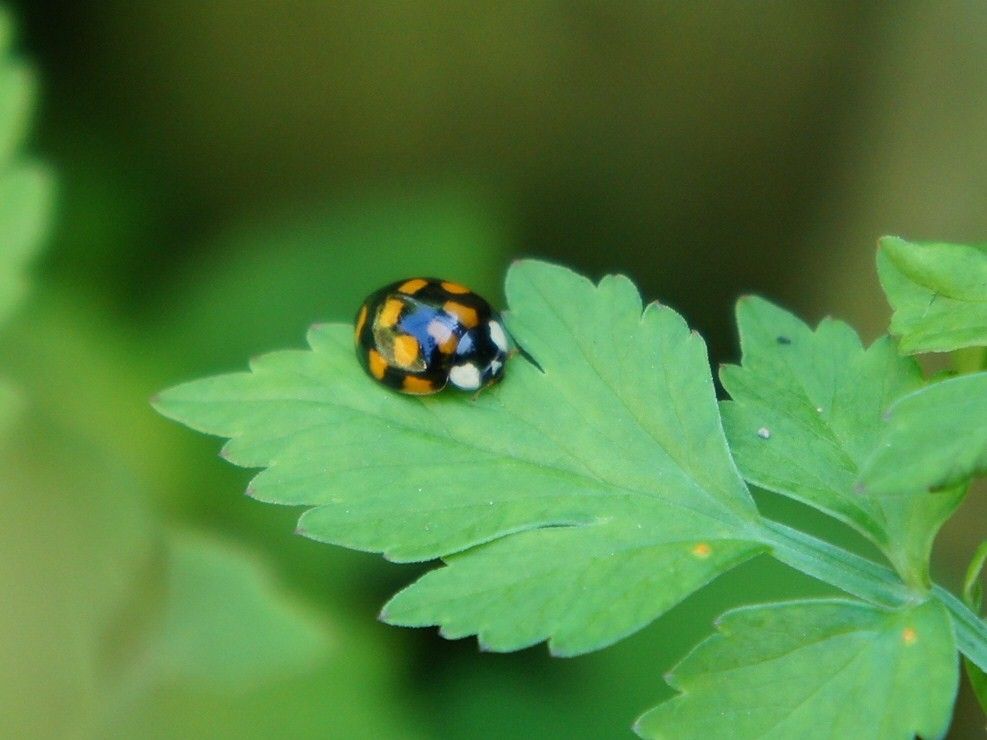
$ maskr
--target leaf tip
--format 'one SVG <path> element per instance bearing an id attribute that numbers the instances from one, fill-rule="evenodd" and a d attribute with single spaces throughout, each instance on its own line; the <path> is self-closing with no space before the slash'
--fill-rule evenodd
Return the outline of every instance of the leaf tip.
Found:
<path id="1" fill-rule="evenodd" d="M 252 498 L 256 498 L 256 489 L 253 484 L 248 484 L 244 492 L 246 496 Z"/>

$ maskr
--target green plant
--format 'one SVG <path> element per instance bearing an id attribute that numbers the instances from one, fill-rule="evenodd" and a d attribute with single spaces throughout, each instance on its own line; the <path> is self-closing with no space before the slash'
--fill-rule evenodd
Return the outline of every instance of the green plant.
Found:
<path id="1" fill-rule="evenodd" d="M 45 167 L 22 154 L 19 147 L 26 134 L 35 92 L 35 76 L 30 66 L 9 54 L 13 33 L 12 24 L 4 8 L 0 6 L 0 326 L 6 321 L 26 291 L 26 272 L 28 264 L 40 247 L 49 222 L 53 189 L 50 175 Z M 21 401 L 18 390 L 0 378 L 0 431 L 11 423 Z"/>
<path id="2" fill-rule="evenodd" d="M 722 368 L 721 381 L 732 400 L 717 403 L 703 342 L 673 310 L 657 304 L 643 305 L 628 279 L 609 275 L 596 285 L 562 267 L 527 260 L 515 264 L 506 276 L 507 322 L 515 340 L 538 364 L 515 358 L 505 383 L 474 400 L 450 394 L 418 399 L 393 394 L 366 380 L 353 355 L 351 327 L 337 323 L 312 327 L 308 350 L 274 352 L 252 360 L 250 371 L 197 380 L 165 391 L 153 403 L 160 412 L 197 430 L 229 438 L 222 455 L 237 466 L 261 468 L 247 492 L 262 501 L 311 507 L 301 515 L 298 532 L 320 541 L 381 553 L 393 561 L 443 560 L 444 564 L 394 596 L 381 611 L 385 622 L 411 626 L 438 625 L 449 639 L 475 634 L 484 650 L 512 651 L 546 640 L 553 655 L 571 656 L 600 649 L 641 628 L 716 576 L 763 553 L 843 590 L 849 597 L 747 606 L 722 615 L 718 633 L 701 643 L 668 677 L 680 694 L 646 713 L 634 728 L 645 737 L 815 735 L 820 727 L 847 737 L 938 737 L 946 732 L 958 683 L 957 649 L 964 655 L 981 703 L 987 659 L 987 625 L 977 615 L 983 549 L 971 567 L 966 603 L 930 581 L 928 564 L 933 538 L 963 499 L 971 478 L 987 469 L 987 249 L 885 238 L 877 255 L 881 279 L 895 310 L 892 332 L 865 348 L 849 325 L 827 318 L 815 329 L 761 298 L 741 298 L 737 311 L 743 362 Z M 797 499 L 850 525 L 881 549 L 892 569 L 762 516 L 747 484 Z M 949 350 L 968 374 L 926 379 L 910 353 Z"/>

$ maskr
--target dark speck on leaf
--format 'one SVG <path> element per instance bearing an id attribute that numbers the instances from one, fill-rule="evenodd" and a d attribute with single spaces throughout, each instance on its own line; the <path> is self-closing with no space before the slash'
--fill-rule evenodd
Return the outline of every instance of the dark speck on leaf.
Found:
<path id="1" fill-rule="evenodd" d="M 778 336 L 776 340 L 778 344 L 783 345 L 789 345 L 792 343 L 791 339 L 785 336 Z"/>

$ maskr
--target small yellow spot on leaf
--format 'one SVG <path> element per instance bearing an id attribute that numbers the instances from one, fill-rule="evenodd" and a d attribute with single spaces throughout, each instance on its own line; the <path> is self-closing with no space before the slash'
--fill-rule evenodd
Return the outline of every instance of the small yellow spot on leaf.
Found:
<path id="1" fill-rule="evenodd" d="M 699 558 L 706 558 L 712 553 L 712 549 L 708 543 L 700 542 L 693 547 L 691 551 L 693 555 Z"/>
<path id="2" fill-rule="evenodd" d="M 913 645 L 917 640 L 917 633 L 915 629 L 911 627 L 905 627 L 902 632 L 902 636 L 903 642 L 907 645 Z"/>

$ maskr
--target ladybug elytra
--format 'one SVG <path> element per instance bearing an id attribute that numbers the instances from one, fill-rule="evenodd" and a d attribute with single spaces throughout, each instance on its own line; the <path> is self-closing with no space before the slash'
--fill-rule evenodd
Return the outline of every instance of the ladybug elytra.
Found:
<path id="1" fill-rule="evenodd" d="M 415 277 L 393 283 L 371 294 L 361 305 L 355 320 L 355 343 L 359 360 L 369 375 L 382 384 L 404 393 L 422 395 L 438 392 L 448 384 L 465 391 L 477 391 L 499 381 L 503 375 L 509 351 L 509 341 L 501 319 L 487 301 L 461 284 L 440 279 Z"/>

